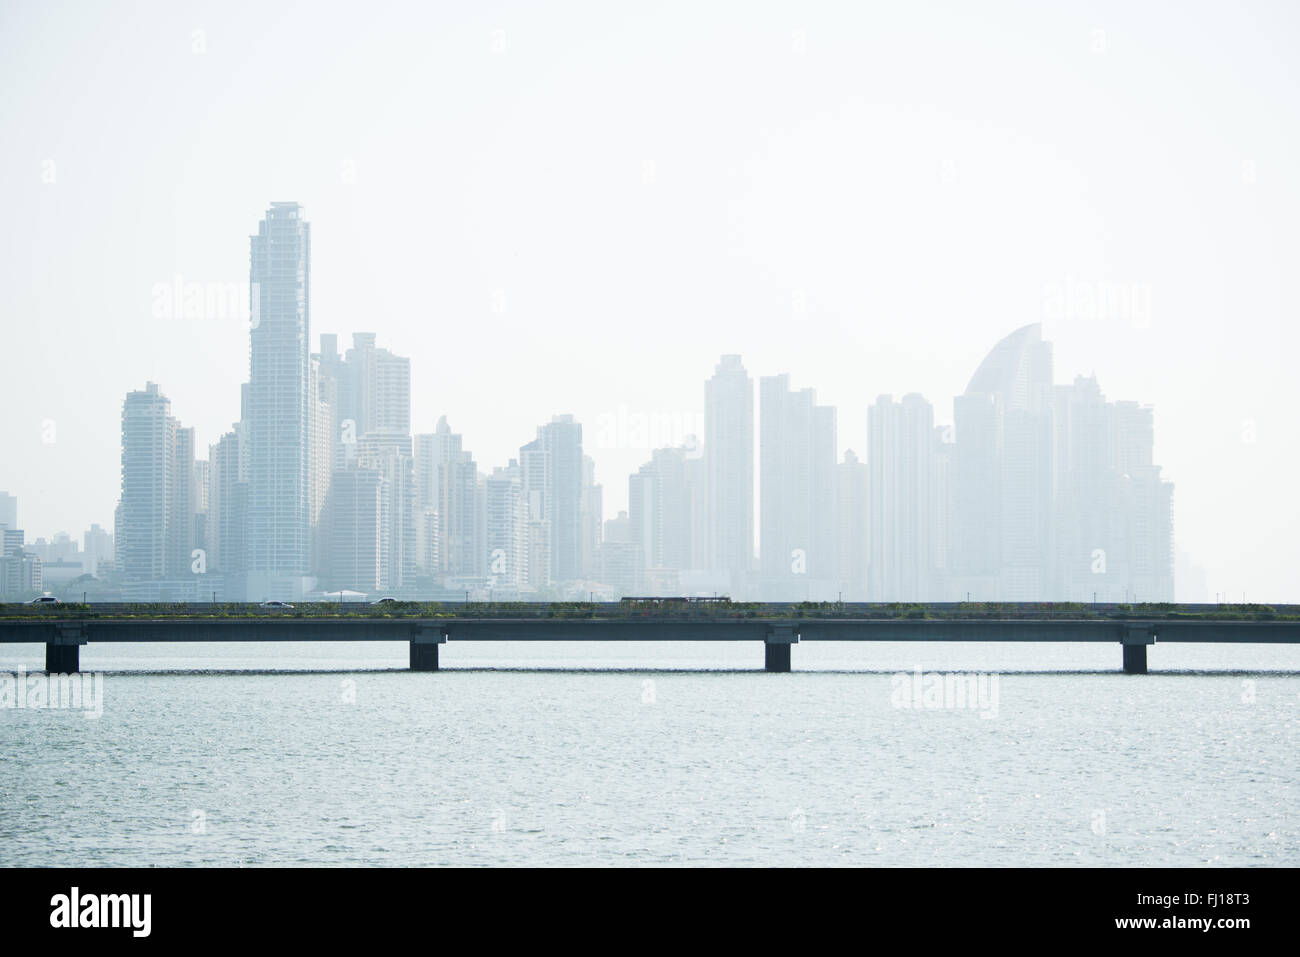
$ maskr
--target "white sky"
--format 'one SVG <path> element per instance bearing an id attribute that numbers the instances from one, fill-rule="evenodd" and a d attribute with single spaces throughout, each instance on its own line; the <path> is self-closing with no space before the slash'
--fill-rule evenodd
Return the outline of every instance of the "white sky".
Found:
<path id="1" fill-rule="evenodd" d="M 126 392 L 156 380 L 204 449 L 235 419 L 248 364 L 248 329 L 238 319 L 154 317 L 154 285 L 175 280 L 246 284 L 249 236 L 271 200 L 300 200 L 313 227 L 312 332 L 376 331 L 380 345 L 412 358 L 414 431 L 430 431 L 444 412 L 486 471 L 506 461 L 554 413 L 573 412 L 583 425 L 612 516 L 648 450 L 698 428 L 705 380 L 722 352 L 740 352 L 752 376 L 785 373 L 839 408 L 840 446 L 865 453 L 866 406 L 880 393 L 923 392 L 947 423 L 953 399 L 996 339 L 1039 319 L 1055 345 L 1058 382 L 1095 370 L 1106 395 L 1155 405 L 1158 461 L 1175 482 L 1176 543 L 1209 571 L 1209 588 L 1259 600 L 1297 600 L 1297 313 L 1300 7 L 1293 3 L 920 4 L 800 3 L 509 4 L 69 3 L 6 0 L 0 8 L 0 330 L 5 415 L 0 416 L 0 488 L 16 494 L 28 537 L 111 524 L 118 488 L 120 402 Z M 1085 295 L 1109 290 L 1136 304 L 1125 317 L 1090 308 Z M 669 435 L 637 431 L 637 415 L 677 422 Z"/>

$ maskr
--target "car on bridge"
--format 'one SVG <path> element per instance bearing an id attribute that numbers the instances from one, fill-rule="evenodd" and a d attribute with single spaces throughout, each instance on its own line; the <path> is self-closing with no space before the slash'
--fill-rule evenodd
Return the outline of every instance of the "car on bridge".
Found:
<path id="1" fill-rule="evenodd" d="M 400 602 L 396 597 L 386 596 L 369 603 L 373 606 L 396 604 Z"/>
<path id="2" fill-rule="evenodd" d="M 50 595 L 44 595 L 34 598 L 26 603 L 30 605 L 46 605 L 59 604 L 62 602 L 57 597 Z"/>
<path id="3" fill-rule="evenodd" d="M 296 606 L 290 603 L 278 600 L 269 600 L 261 603 L 259 607 L 267 609 L 292 609 Z"/>

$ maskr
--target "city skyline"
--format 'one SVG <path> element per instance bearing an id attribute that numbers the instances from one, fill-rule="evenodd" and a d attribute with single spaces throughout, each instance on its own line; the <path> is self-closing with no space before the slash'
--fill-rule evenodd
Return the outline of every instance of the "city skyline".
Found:
<path id="1" fill-rule="evenodd" d="M 1280 38 L 1296 34 L 1294 6 L 1269 2 L 1175 22 L 1155 8 L 1103 4 L 1097 11 L 1033 10 L 1023 30 L 1006 31 L 995 17 L 769 5 L 739 15 L 721 8 L 638 19 L 634 39 L 612 11 L 583 9 L 581 39 L 555 17 L 518 7 L 408 12 L 401 32 L 358 46 L 355 19 L 329 9 L 308 18 L 235 6 L 198 12 L 156 5 L 124 34 L 110 11 L 88 9 L 68 18 L 25 4 L 8 11 L 2 43 L 13 149 L 0 158 L 6 215 L 0 293 L 14 358 L 5 374 L 15 405 L 0 421 L 1 486 L 20 496 L 33 535 L 108 525 L 117 493 L 99 477 L 117 469 L 120 399 L 154 380 L 202 444 L 230 430 L 240 403 L 224 384 L 247 374 L 247 246 L 230 238 L 251 233 L 270 199 L 300 199 L 320 226 L 313 244 L 312 331 L 367 329 L 417 365 L 411 411 L 424 432 L 445 412 L 484 463 L 505 463 L 550 413 L 573 413 L 602 476 L 634 473 L 653 450 L 700 430 L 699 385 L 722 354 L 740 352 L 753 376 L 784 373 L 838 410 L 841 447 L 863 455 L 868 409 L 878 394 L 924 394 L 942 423 L 990 343 L 1037 320 L 1069 375 L 1097 373 L 1106 395 L 1136 398 L 1159 411 L 1158 459 L 1179 487 L 1179 543 L 1207 572 L 1210 592 L 1287 599 L 1300 521 L 1289 481 L 1300 469 L 1299 385 L 1285 364 L 1300 342 L 1287 275 L 1297 257 L 1299 141 L 1286 123 L 1298 86 Z M 638 442 L 634 422 L 659 416 L 675 424 L 667 441 Z M 193 282 L 219 307 L 186 312 L 184 288 Z M 604 481 L 608 515 L 626 508 L 622 481 Z"/>
<path id="2" fill-rule="evenodd" d="M 940 934 L 991 928 L 1028 940 L 1180 930 L 1247 941 L 1280 926 L 1274 881 L 1300 862 L 1300 582 L 1298 296 L 1292 279 L 1300 248 L 1300 3 L 763 0 L 633 4 L 580 0 L 344 4 L 288 0 L 13 0 L 0 6 L 0 714 L 13 931 L 185 940 L 222 926 L 246 941 L 340 939 L 320 902 L 345 897 L 364 934 L 431 923 L 394 884 L 453 867 L 663 871 L 859 867 L 883 875 L 888 916 L 945 914 Z M 1167 885 L 1172 868 L 1229 873 L 1230 886 Z M 221 891 L 236 867 L 252 893 Z"/>
<path id="3" fill-rule="evenodd" d="M 650 436 L 667 439 L 669 444 L 648 448 L 644 457 L 648 460 L 656 458 L 663 452 L 679 447 L 697 455 L 702 451 L 696 446 L 701 440 L 697 434 L 708 421 L 707 383 L 705 383 L 706 398 L 699 406 L 705 410 L 703 414 L 628 414 L 625 407 L 600 419 L 594 429 L 589 427 L 588 435 L 615 431 L 634 436 Z M 748 492 L 753 518 L 749 531 L 751 541 L 749 554 L 752 571 L 760 571 L 764 560 L 762 548 L 764 517 L 759 505 L 762 500 L 762 431 L 764 419 L 758 412 L 762 405 L 764 388 L 772 388 L 779 382 L 782 388 L 789 390 L 792 376 L 788 371 L 777 374 L 758 374 L 748 378 L 752 419 L 749 440 L 745 443 L 750 455 L 751 487 Z M 845 464 L 845 456 L 851 455 L 869 470 L 872 463 L 871 449 L 873 432 L 871 416 L 877 412 L 882 401 L 895 399 L 894 394 L 884 393 L 864 410 L 869 423 L 864 434 L 852 437 L 842 435 L 836 440 L 835 420 L 839 410 L 832 406 L 811 406 L 826 410 L 830 417 L 830 451 L 829 470 L 823 467 L 825 488 L 834 483 L 833 473 Z M 598 482 L 598 488 L 609 489 L 604 495 L 606 502 L 613 502 L 602 511 L 600 520 L 602 524 L 617 520 L 627 515 L 631 502 L 631 497 L 619 502 L 618 489 L 623 481 L 607 481 Z M 210 447 L 214 459 L 218 456 L 223 442 L 231 442 L 245 423 L 235 422 L 235 430 L 210 443 L 196 437 L 196 429 L 192 426 L 177 428 L 178 434 L 193 446 L 191 453 L 197 459 L 196 450 Z M 376 351 L 394 359 L 403 366 L 407 402 L 397 414 L 403 423 L 411 423 L 410 386 L 412 377 L 409 357 L 397 357 L 385 347 Z M 311 360 L 330 360 L 328 350 L 334 349 L 338 338 L 337 333 L 319 333 L 320 352 L 310 351 Z M 1204 569 L 1195 564 L 1195 556 L 1178 547 L 1179 566 L 1199 578 L 1204 575 Z M 352 337 L 357 348 L 375 351 L 376 334 L 372 332 L 352 332 Z M 59 526 L 54 531 L 28 537 L 52 542 L 61 534 L 78 535 L 71 526 Z M 909 392 L 898 396 L 905 406 L 909 400 L 920 399 L 933 415 L 933 406 L 929 398 L 918 393 Z M 743 355 L 722 355 L 721 363 L 715 370 L 715 378 L 728 362 L 736 362 L 744 374 Z M 406 455 L 417 454 L 418 441 L 425 436 L 409 428 L 406 440 L 411 446 Z M 1153 407 L 1128 399 L 1122 404 L 1150 417 Z M 804 386 L 788 396 L 802 395 L 808 402 L 815 402 L 816 388 Z M 1186 587 L 1195 589 L 1197 597 L 1205 597 L 1209 592 L 1203 581 L 1186 582 Z M 1039 336 L 1040 323 L 1035 323 L 1007 335 L 1006 339 L 1011 339 L 1031 329 Z M 932 426 L 936 431 L 951 433 L 954 427 L 952 423 L 935 423 L 931 418 Z M 974 376 L 977 380 L 995 355 L 995 351 L 984 358 Z M 1087 378 L 1081 375 L 1077 379 L 1089 382 L 1094 390 L 1098 390 L 1096 375 Z M 589 442 L 583 449 L 592 449 L 598 457 L 604 450 L 598 440 L 594 450 Z M 494 472 L 506 467 L 506 463 L 492 462 L 486 466 Z M 248 404 L 249 382 L 244 382 L 242 404 Z M 552 418 L 574 420 L 572 413 L 556 413 Z M 186 551 L 174 542 L 170 547 L 174 556 Z M 955 411 L 960 410 L 963 397 L 959 394 L 953 401 Z M 833 540 L 834 536 L 829 529 L 823 535 L 823 543 Z M 584 458 L 599 469 L 599 461 L 584 453 Z M 447 416 L 444 412 L 438 419 L 439 429 L 445 424 Z M 169 562 L 174 567 L 185 564 L 176 557 Z M 206 468 L 211 467 L 211 461 L 204 459 L 198 463 Z M 158 388 L 158 383 L 146 383 L 145 390 Z M 711 556 L 712 545 L 707 545 L 702 554 Z M 1232 594 L 1225 591 L 1220 593 L 1226 601 Z M 353 399 L 359 413 L 361 398 Z M 836 448 L 843 450 L 838 458 L 833 457 Z M 301 209 L 298 204 L 276 204 Z M 313 508 L 315 515 L 323 503 L 317 503 Z M 520 456 L 524 455 L 527 444 L 519 448 Z M 491 473 L 479 473 L 479 478 L 487 478 Z M 466 449 L 466 455 L 474 456 L 474 450 Z M 537 426 L 539 437 L 545 426 Z M 179 416 L 175 418 L 178 424 L 184 421 Z M 102 523 L 91 522 L 97 529 Z M 247 435 L 240 440 L 247 445 Z M 573 569 L 572 561 L 565 567 Z M 358 428 L 365 432 L 364 424 Z M 311 388 L 316 386 L 313 378 Z M 531 444 L 535 446 L 540 438 Z"/>
<path id="4" fill-rule="evenodd" d="M 1093 376 L 1056 384 L 1052 348 L 1035 323 L 1013 331 L 994 344 L 954 403 L 953 425 L 936 424 L 932 404 L 919 393 L 879 396 L 869 409 L 864 462 L 849 448 L 840 460 L 836 407 L 819 403 L 813 388 L 792 389 L 790 373 L 752 377 L 738 354 L 724 354 L 704 386 L 704 434 L 658 449 L 627 479 L 628 507 L 609 517 L 596 461 L 584 453 L 583 426 L 571 413 L 554 414 L 507 464 L 481 469 L 444 414 L 433 433 L 411 432 L 412 360 L 380 346 L 373 331 L 353 332 L 351 349 L 340 355 L 336 333 L 323 334 L 312 352 L 310 328 L 310 224 L 300 203 L 276 200 L 250 240 L 249 379 L 240 386 L 241 418 L 201 456 L 193 427 L 184 426 L 156 382 L 127 395 L 122 407 L 120 497 L 114 520 L 116 553 L 108 586 L 136 599 L 293 598 L 338 592 L 551 594 L 722 594 L 779 600 L 940 600 L 972 595 L 995 600 L 1175 599 L 1173 486 L 1155 463 L 1153 409 L 1133 401 L 1107 401 Z M 14 598 L 45 583 L 43 571 L 5 542 L 5 592 Z M 49 584 L 67 584 L 76 548 L 53 553 L 40 538 L 36 558 L 57 558 L 64 572 Z"/>

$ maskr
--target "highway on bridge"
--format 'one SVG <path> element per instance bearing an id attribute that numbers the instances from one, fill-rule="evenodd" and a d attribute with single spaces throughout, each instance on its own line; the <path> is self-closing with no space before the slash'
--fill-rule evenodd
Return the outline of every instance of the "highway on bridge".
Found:
<path id="1" fill-rule="evenodd" d="M 1121 646 L 1123 671 L 1133 674 L 1147 673 L 1147 648 L 1157 642 L 1300 643 L 1300 606 L 1218 605 L 1087 605 L 1056 603 L 745 603 L 716 600 L 654 598 L 607 603 L 451 603 L 399 602 L 371 605 L 320 602 L 270 608 L 253 604 L 61 604 L 0 606 L 0 643 L 45 643 L 47 672 L 72 674 L 79 670 L 79 649 L 87 643 L 337 641 L 408 641 L 412 671 L 438 671 L 440 645 L 450 641 L 755 641 L 763 644 L 766 671 L 789 672 L 793 645 L 808 641 L 1112 642 Z"/>

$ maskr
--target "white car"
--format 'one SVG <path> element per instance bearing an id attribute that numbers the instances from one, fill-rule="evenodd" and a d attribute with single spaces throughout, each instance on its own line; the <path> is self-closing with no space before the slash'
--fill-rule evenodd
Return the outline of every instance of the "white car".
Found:
<path id="1" fill-rule="evenodd" d="M 372 605 L 379 605 L 394 604 L 398 603 L 398 599 L 391 597 L 383 597 L 369 603 Z"/>
<path id="2" fill-rule="evenodd" d="M 36 605 L 44 605 L 59 604 L 62 602 L 57 597 L 49 595 L 43 595 L 28 601 L 27 604 Z"/>
<path id="3" fill-rule="evenodd" d="M 287 602 L 276 600 L 269 600 L 261 603 L 260 607 L 271 609 L 292 609 L 296 606 Z"/>

